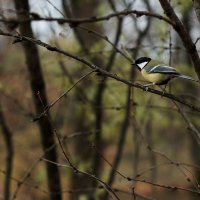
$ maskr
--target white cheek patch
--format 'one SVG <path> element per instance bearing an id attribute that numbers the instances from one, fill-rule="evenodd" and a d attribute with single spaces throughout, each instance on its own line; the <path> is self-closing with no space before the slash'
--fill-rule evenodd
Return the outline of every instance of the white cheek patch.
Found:
<path id="1" fill-rule="evenodd" d="M 143 69 L 148 63 L 148 61 L 147 61 L 145 62 L 144 62 L 137 64 L 140 69 Z"/>

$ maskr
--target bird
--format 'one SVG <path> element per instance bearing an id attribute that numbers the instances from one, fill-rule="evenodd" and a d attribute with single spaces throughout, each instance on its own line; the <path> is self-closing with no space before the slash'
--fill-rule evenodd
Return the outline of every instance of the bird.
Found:
<path id="1" fill-rule="evenodd" d="M 136 59 L 134 63 L 132 63 L 132 65 L 136 65 L 137 67 L 140 71 L 142 75 L 146 80 L 150 82 L 150 84 L 143 85 L 146 89 L 147 90 L 149 86 L 156 85 L 165 85 L 165 89 L 167 84 L 171 79 L 178 77 L 176 78 L 180 78 L 185 79 L 192 81 L 199 82 L 199 81 L 194 79 L 179 72 L 173 67 L 167 65 L 158 61 L 152 59 L 148 57 L 141 57 L 137 59 Z"/>

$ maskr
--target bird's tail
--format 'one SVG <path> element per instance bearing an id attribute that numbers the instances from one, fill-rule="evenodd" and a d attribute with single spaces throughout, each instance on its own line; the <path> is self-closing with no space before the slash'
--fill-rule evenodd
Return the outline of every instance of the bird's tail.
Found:
<path id="1" fill-rule="evenodd" d="M 196 82 L 200 82 L 199 80 L 196 80 L 188 76 L 182 74 L 178 74 L 177 76 L 176 74 L 176 77 L 185 79 L 190 80 Z"/>

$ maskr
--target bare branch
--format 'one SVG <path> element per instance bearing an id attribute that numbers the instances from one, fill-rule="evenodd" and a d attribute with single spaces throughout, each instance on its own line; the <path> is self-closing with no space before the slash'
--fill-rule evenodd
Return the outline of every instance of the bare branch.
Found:
<path id="1" fill-rule="evenodd" d="M 46 106 L 44 111 L 37 117 L 32 120 L 35 121 L 36 121 L 40 119 L 45 116 L 45 115 L 49 109 L 55 105 L 58 101 L 64 97 L 66 97 L 71 90 L 80 82 L 90 75 L 97 70 L 94 70 L 90 71 L 90 72 L 83 76 L 76 82 L 66 91 L 55 100 L 49 105 Z"/>
<path id="2" fill-rule="evenodd" d="M 156 90 L 151 88 L 148 88 L 148 90 L 142 85 L 137 83 L 133 83 L 133 82 L 122 78 L 115 74 L 108 72 L 102 68 L 98 67 L 97 65 L 93 64 L 86 60 L 80 57 L 68 52 L 58 48 L 54 46 L 52 46 L 39 40 L 34 39 L 29 37 L 23 36 L 19 34 L 18 35 L 14 35 L 9 33 L 3 32 L 1 29 L 0 31 L 0 35 L 2 35 L 12 37 L 16 39 L 17 40 L 23 41 L 28 41 L 34 43 L 38 45 L 46 48 L 47 50 L 56 52 L 72 58 L 86 65 L 97 72 L 98 72 L 101 74 L 109 77 L 123 83 L 142 90 L 148 92 L 164 97 L 168 98 L 169 99 L 173 99 L 173 100 L 182 104 L 188 107 L 197 112 L 200 112 L 200 107 L 198 107 L 190 103 L 185 101 L 181 98 L 179 98 L 174 95 L 169 93 L 164 93 L 163 95 L 163 91 Z"/>
<path id="3" fill-rule="evenodd" d="M 110 41 L 108 37 L 97 32 L 88 28 L 80 26 L 77 27 L 83 30 L 88 31 L 88 33 L 91 33 L 100 38 L 106 41 L 114 48 L 117 53 L 119 53 L 129 61 L 131 62 L 132 61 L 131 58 L 130 58 L 119 49 L 115 44 Z"/>
<path id="4" fill-rule="evenodd" d="M 26 186 L 32 187 L 39 190 L 44 193 L 49 194 L 47 193 L 49 192 L 42 189 L 41 190 L 38 186 L 34 185 L 29 185 L 31 184 L 27 183 L 27 180 L 30 176 L 32 172 L 41 160 L 44 159 L 45 155 L 49 152 L 54 148 L 56 148 L 59 144 L 59 142 L 66 141 L 66 140 L 81 136 L 87 137 L 85 136 L 88 135 L 92 134 L 92 132 L 90 131 L 81 131 L 83 132 L 78 132 L 72 133 L 66 136 L 66 135 L 61 138 L 58 139 L 61 141 L 59 141 L 48 148 L 38 157 L 26 171 L 26 172 L 22 178 L 20 179 L 15 178 L 11 176 L 9 176 L 9 179 L 11 179 L 17 182 L 17 186 L 15 190 L 14 191 L 13 198 L 14 200 L 23 185 L 28 185 Z M 6 174 L 7 176 L 6 172 L 0 169 L 0 172 Z M 55 194 L 58 192 L 56 191 L 52 192 Z"/>
<path id="5" fill-rule="evenodd" d="M 120 200 L 111 187 L 106 183 L 94 175 L 87 172 L 82 171 L 80 170 L 76 167 L 75 167 L 65 152 L 65 151 L 62 144 L 58 134 L 56 130 L 54 131 L 59 142 L 59 145 L 65 158 L 69 164 L 69 167 L 68 165 L 66 166 L 72 169 L 74 173 L 78 174 L 82 174 L 88 176 L 102 185 L 103 188 L 105 188 L 105 190 L 109 193 L 113 200 L 114 199 Z M 58 163 L 51 161 L 45 159 L 45 161 L 47 161 L 53 164 L 57 164 L 55 165 L 60 166 L 62 167 L 67 165 L 61 165 Z"/>
<path id="6" fill-rule="evenodd" d="M 199 146 L 200 144 L 200 133 L 199 131 L 195 126 L 190 120 L 186 113 L 177 103 L 173 101 L 173 102 L 176 106 L 178 110 L 178 111 L 181 115 L 188 126 L 188 128 L 193 134 L 194 138 L 195 138 L 197 143 L 198 143 Z"/>
<path id="7" fill-rule="evenodd" d="M 96 147 L 94 144 L 93 146 L 97 151 L 98 152 L 100 157 L 111 167 L 114 171 L 124 179 L 125 179 L 129 182 L 139 182 L 148 184 L 153 186 L 162 188 L 170 190 L 179 191 L 184 191 L 195 194 L 200 195 L 200 192 L 197 187 L 194 187 L 198 190 L 189 189 L 181 187 L 175 186 L 166 185 L 152 182 L 144 179 L 139 179 L 143 174 L 152 169 L 160 166 L 167 165 L 173 165 L 179 168 L 182 166 L 186 166 L 198 169 L 200 170 L 200 167 L 198 166 L 185 163 L 174 162 L 165 155 L 164 154 L 154 150 L 149 150 L 153 153 L 155 153 L 159 155 L 167 160 L 168 160 L 168 162 L 164 162 L 159 164 L 155 166 L 150 167 L 150 168 L 145 170 L 140 173 L 139 173 L 133 178 L 130 177 L 125 175 L 117 170 L 118 169 L 113 168 L 112 164 L 102 155 Z M 190 180 L 186 180 L 189 182 L 190 182 Z M 189 178 L 187 177 L 186 177 L 187 179 Z"/>
<path id="8" fill-rule="evenodd" d="M 138 17 L 145 16 L 153 17 L 160 20 L 164 21 L 172 25 L 174 25 L 172 21 L 169 19 L 161 15 L 155 13 L 147 12 L 149 11 L 130 10 L 123 10 L 125 11 L 116 12 L 100 17 L 94 16 L 87 18 L 58 18 L 40 17 L 40 16 L 24 19 L 14 20 L 16 19 L 0 19 L 0 22 L 9 23 L 21 23 L 35 21 L 47 21 L 49 22 L 56 21 L 60 24 L 69 23 L 72 28 L 81 24 L 88 23 L 92 23 L 96 22 L 107 21 L 111 19 L 112 18 L 120 16 L 126 16 L 131 14 L 135 14 L 137 18 Z"/>
<path id="9" fill-rule="evenodd" d="M 175 30 L 177 32 L 183 43 L 183 44 L 188 52 L 188 53 L 190 56 L 192 61 L 197 75 L 200 80 L 200 59 L 195 45 L 190 37 L 189 33 L 186 30 L 183 24 L 178 17 L 174 11 L 174 10 L 168 1 L 169 0 L 159 0 L 162 7 L 165 13 L 173 23 L 171 24 Z"/>
<path id="10" fill-rule="evenodd" d="M 62 190 L 61 193 L 77 193 L 88 192 L 88 193 L 97 189 L 101 189 L 105 187 L 102 186 L 100 185 L 95 188 L 82 188 L 71 190 Z M 42 188 L 41 189 L 38 185 L 34 185 L 29 183 L 24 183 L 28 188 L 32 188 L 42 193 L 47 195 L 48 193 L 49 192 Z M 129 191 L 121 188 L 119 187 L 112 187 L 112 190 L 117 193 L 122 193 L 132 195 L 132 192 Z M 144 195 L 137 192 L 134 193 L 139 197 L 144 198 L 142 199 L 153 200 L 152 198 L 145 196 Z M 9 176 L 10 180 L 15 181 L 18 185 L 21 181 L 21 180 L 12 176 Z M 0 169 L 0 173 L 4 174 L 5 176 L 6 174 L 6 172 L 4 170 Z M 65 164 L 63 167 L 67 167 Z M 58 192 L 54 192 L 52 193 L 56 193 Z"/>

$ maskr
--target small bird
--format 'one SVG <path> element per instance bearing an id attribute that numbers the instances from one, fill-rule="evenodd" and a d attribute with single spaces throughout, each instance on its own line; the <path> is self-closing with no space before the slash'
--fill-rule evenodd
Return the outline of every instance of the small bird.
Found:
<path id="1" fill-rule="evenodd" d="M 170 80 L 176 77 L 185 79 L 197 82 L 200 82 L 188 76 L 182 74 L 176 71 L 176 69 L 170 66 L 168 66 L 157 61 L 155 61 L 148 57 L 141 57 L 137 59 L 136 58 L 135 63 L 131 64 L 134 65 L 136 65 L 141 72 L 142 76 L 151 83 L 144 86 L 148 89 L 148 86 L 155 85 L 165 85 L 165 87 Z"/>

